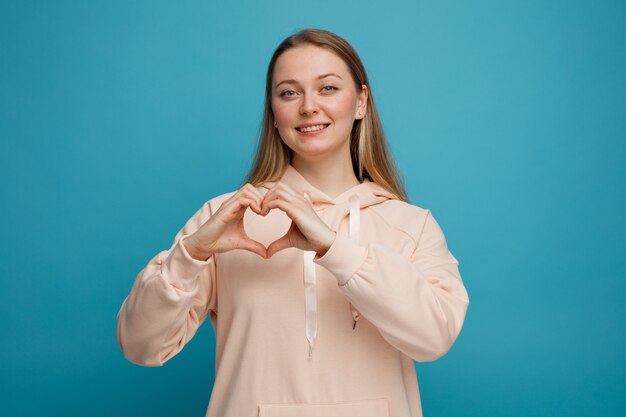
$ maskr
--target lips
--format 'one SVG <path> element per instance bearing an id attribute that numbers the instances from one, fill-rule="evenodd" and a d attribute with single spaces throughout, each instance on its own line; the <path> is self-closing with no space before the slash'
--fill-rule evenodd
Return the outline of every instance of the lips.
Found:
<path id="1" fill-rule="evenodd" d="M 329 124 L 327 123 L 320 123 L 318 124 L 307 124 L 302 126 L 296 127 L 296 131 L 297 130 L 304 133 L 309 132 L 314 132 L 322 130 L 329 126 Z"/>

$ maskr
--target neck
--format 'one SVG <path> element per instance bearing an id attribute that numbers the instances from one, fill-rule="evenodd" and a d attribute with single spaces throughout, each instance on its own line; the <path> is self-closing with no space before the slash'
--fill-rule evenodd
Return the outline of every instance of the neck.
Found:
<path id="1" fill-rule="evenodd" d="M 345 157 L 338 160 L 331 158 L 315 161 L 311 161 L 300 158 L 294 152 L 291 165 L 312 185 L 330 197 L 334 198 L 350 188 L 360 183 L 353 171 L 351 159 L 349 153 L 347 160 Z"/>

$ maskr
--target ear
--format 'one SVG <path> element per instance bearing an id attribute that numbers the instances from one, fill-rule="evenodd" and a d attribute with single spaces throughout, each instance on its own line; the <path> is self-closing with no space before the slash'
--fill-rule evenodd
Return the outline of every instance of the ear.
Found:
<path id="1" fill-rule="evenodd" d="M 367 111 L 367 101 L 369 93 L 367 86 L 363 83 L 362 89 L 359 95 L 355 117 L 355 119 L 363 119 Z"/>

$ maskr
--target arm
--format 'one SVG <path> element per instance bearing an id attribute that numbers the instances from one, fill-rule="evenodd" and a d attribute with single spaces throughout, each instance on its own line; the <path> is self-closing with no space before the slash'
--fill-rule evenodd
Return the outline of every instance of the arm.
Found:
<path id="1" fill-rule="evenodd" d="M 388 342 L 408 356 L 418 361 L 432 361 L 444 355 L 452 346 L 462 327 L 469 301 L 458 270 L 458 262 L 449 251 L 442 231 L 428 210 L 422 232 L 416 248 L 409 259 L 386 246 L 374 243 L 363 246 L 352 243 L 350 239 L 339 234 L 324 256 L 314 258 L 314 262 L 323 266 L 334 274 L 342 291 L 356 308 L 377 328 Z"/>
<path id="2" fill-rule="evenodd" d="M 193 336 L 210 311 L 216 309 L 215 263 L 212 255 L 205 262 L 192 258 L 184 244 L 186 238 L 200 227 L 211 215 L 208 201 L 194 215 L 177 234 L 170 249 L 157 254 L 138 275 L 117 316 L 117 339 L 126 358 L 133 363 L 146 366 L 160 366 L 179 352 Z"/>

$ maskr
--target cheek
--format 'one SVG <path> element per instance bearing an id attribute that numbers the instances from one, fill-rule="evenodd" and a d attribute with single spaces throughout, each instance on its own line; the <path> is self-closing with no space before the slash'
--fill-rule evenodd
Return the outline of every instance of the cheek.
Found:
<path id="1" fill-rule="evenodd" d="M 292 111 L 289 105 L 284 103 L 273 103 L 272 106 L 272 110 L 275 117 L 278 123 L 281 123 L 281 121 L 288 120 L 291 116 L 289 115 L 293 112 Z"/>
<path id="2" fill-rule="evenodd" d="M 354 113 L 355 103 L 354 98 L 350 96 L 346 96 L 338 99 L 328 104 L 327 111 L 337 118 L 354 118 Z"/>
<path id="3" fill-rule="evenodd" d="M 286 143 L 289 147 L 289 140 L 292 133 L 290 127 L 293 123 L 293 111 L 288 104 L 290 103 L 272 103 L 272 109 L 274 116 L 274 118 L 278 125 L 277 131 L 282 141 Z"/>

